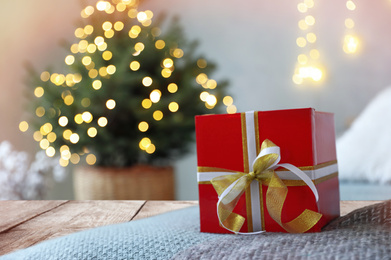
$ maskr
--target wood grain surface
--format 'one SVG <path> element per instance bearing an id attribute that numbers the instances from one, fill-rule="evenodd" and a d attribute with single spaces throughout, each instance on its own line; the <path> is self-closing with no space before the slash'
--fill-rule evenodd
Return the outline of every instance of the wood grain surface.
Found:
<path id="1" fill-rule="evenodd" d="M 92 228 L 107 225 L 121 223 L 149 217 L 170 211 L 198 205 L 198 201 L 145 201 L 141 200 L 137 201 L 109 201 L 105 200 L 99 201 L 0 201 L 0 255 L 28 247 L 45 240 Z M 341 201 L 341 215 L 345 215 L 354 210 L 366 206 L 381 202 L 379 201 Z"/>

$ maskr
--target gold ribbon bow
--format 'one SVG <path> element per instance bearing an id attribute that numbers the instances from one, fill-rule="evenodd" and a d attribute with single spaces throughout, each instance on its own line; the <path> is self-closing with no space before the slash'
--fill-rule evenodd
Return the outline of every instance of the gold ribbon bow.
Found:
<path id="1" fill-rule="evenodd" d="M 239 233 L 239 231 L 244 224 L 245 218 L 237 213 L 232 213 L 239 199 L 254 179 L 260 182 L 268 182 L 268 189 L 266 195 L 266 205 L 269 215 L 282 227 L 287 231 L 291 233 L 304 233 L 315 225 L 321 219 L 322 214 L 311 210 L 305 209 L 300 215 L 290 222 L 284 223 L 281 221 L 282 210 L 288 191 L 287 187 L 273 170 L 279 167 L 283 167 L 289 170 L 301 178 L 311 189 L 318 201 L 318 194 L 315 186 L 310 178 L 306 174 L 296 167 L 290 164 L 277 164 L 280 160 L 280 148 L 267 139 L 262 144 L 260 153 L 254 161 L 253 166 L 253 172 L 247 173 L 240 172 L 230 175 L 225 175 L 213 178 L 211 182 L 219 196 L 219 200 L 217 206 L 218 217 L 221 225 L 225 228 L 235 233 Z"/>

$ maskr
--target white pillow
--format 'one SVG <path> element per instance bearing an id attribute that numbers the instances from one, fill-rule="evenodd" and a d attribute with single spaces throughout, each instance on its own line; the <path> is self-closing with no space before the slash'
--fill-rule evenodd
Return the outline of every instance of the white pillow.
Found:
<path id="1" fill-rule="evenodd" d="M 363 180 L 373 182 L 378 182 L 382 183 L 391 182 L 391 87 L 388 87 L 375 97 L 353 123 L 351 127 L 337 140 L 337 154 L 339 169 L 339 175 L 341 180 Z"/>

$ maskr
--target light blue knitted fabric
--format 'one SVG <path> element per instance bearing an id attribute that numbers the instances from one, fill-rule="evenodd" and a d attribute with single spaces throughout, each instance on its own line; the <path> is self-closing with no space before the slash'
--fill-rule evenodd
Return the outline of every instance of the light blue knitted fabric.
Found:
<path id="1" fill-rule="evenodd" d="M 198 207 L 191 207 L 185 209 L 171 212 L 153 217 L 130 222 L 102 227 L 76 233 L 43 242 L 31 247 L 0 257 L 0 260 L 39 259 L 57 260 L 102 259 L 169 259 L 179 252 L 194 245 L 210 240 L 216 239 L 224 235 L 201 233 L 199 231 L 199 214 Z"/>
<path id="2" fill-rule="evenodd" d="M 317 259 L 391 259 L 391 199 L 384 202 L 360 209 L 333 221 L 323 229 L 321 233 L 292 234 L 280 233 L 267 233 L 251 236 L 212 234 L 199 232 L 199 214 L 198 207 L 189 208 L 141 220 L 93 229 L 73 234 L 41 243 L 29 248 L 1 257 L 0 260 L 35 259 L 61 260 L 106 259 L 110 260 L 125 259 L 195 259 L 200 260 L 243 259 Z"/>

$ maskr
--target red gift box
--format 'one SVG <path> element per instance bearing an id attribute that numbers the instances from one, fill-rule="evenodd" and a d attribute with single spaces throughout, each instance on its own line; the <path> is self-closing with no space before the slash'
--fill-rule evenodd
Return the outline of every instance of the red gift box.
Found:
<path id="1" fill-rule="evenodd" d="M 218 196 L 211 183 L 212 179 L 222 175 L 221 168 L 227 175 L 235 172 L 248 173 L 252 167 L 251 163 L 259 153 L 262 142 L 267 138 L 281 148 L 281 163 L 289 163 L 299 168 L 311 179 L 315 186 L 319 195 L 318 202 L 308 185 L 291 172 L 278 167 L 275 172 L 287 187 L 288 192 L 281 211 L 281 221 L 285 223 L 294 219 L 307 209 L 322 214 L 320 220 L 306 232 L 319 232 L 323 226 L 331 220 L 339 216 L 339 192 L 338 171 L 336 157 L 334 122 L 333 114 L 316 111 L 312 108 L 251 112 L 221 115 L 205 115 L 196 117 L 196 133 L 198 168 L 199 200 L 200 212 L 201 232 L 222 233 L 231 233 L 220 225 L 216 208 L 218 201 Z M 266 198 L 269 182 L 260 182 L 253 180 L 250 185 L 241 196 L 233 211 L 246 219 L 239 232 L 253 232 L 262 230 L 270 232 L 288 232 L 271 217 L 267 209 Z"/>

